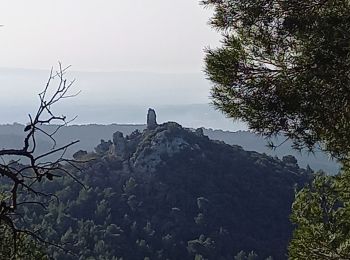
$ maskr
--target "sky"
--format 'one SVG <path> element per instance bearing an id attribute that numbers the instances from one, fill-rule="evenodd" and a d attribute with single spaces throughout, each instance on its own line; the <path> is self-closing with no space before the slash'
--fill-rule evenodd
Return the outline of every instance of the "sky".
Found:
<path id="1" fill-rule="evenodd" d="M 5 0 L 1 2 L 0 15 L 0 41 L 0 84 L 2 92 L 0 106 L 0 123 L 25 122 L 28 111 L 33 111 L 37 103 L 37 95 L 45 85 L 50 68 L 60 61 L 64 65 L 71 65 L 67 79 L 75 79 L 74 90 L 82 92 L 73 100 L 64 101 L 61 113 L 78 115 L 77 123 L 144 123 L 144 113 L 148 107 L 158 108 L 160 119 L 177 121 L 191 127 L 205 127 L 233 130 L 240 129 L 241 124 L 235 125 L 210 106 L 210 84 L 203 71 L 204 48 L 220 46 L 220 34 L 207 24 L 213 11 L 200 5 L 200 0 L 74 0 Z"/>
<path id="2" fill-rule="evenodd" d="M 0 24 L 4 25 L 0 30 L 0 67 L 7 67 L 39 69 L 48 69 L 58 61 L 72 65 L 74 70 L 83 71 L 137 71 L 179 73 L 197 73 L 202 71 L 203 67 L 204 47 L 219 45 L 220 35 L 207 24 L 212 11 L 199 4 L 199 0 L 109 0 L 7 0 L 1 2 L 0 15 Z"/>

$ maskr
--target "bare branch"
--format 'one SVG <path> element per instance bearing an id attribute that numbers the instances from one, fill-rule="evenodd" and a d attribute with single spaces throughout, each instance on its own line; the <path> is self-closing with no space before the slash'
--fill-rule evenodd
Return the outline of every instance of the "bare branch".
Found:
<path id="1" fill-rule="evenodd" d="M 18 234 L 22 233 L 28 235 L 42 243 L 55 246 L 67 252 L 62 246 L 49 242 L 44 239 L 34 231 L 23 229 L 16 226 L 16 218 L 18 215 L 18 207 L 29 204 L 38 205 L 45 209 L 46 207 L 43 202 L 34 198 L 47 197 L 51 197 L 59 200 L 57 196 L 40 191 L 36 184 L 46 177 L 49 181 L 64 175 L 68 176 L 80 184 L 84 186 L 80 181 L 67 170 L 66 164 L 71 166 L 76 170 L 81 168 L 75 165 L 78 161 L 64 158 L 67 149 L 79 142 L 79 140 L 73 141 L 65 145 L 57 147 L 55 136 L 63 126 L 64 127 L 74 119 L 67 121 L 66 116 L 58 116 L 52 109 L 55 104 L 63 99 L 74 97 L 81 92 L 70 94 L 70 90 L 75 80 L 68 81 L 65 77 L 66 73 L 70 66 L 64 68 L 60 62 L 57 72 L 52 67 L 50 72 L 49 77 L 43 91 L 39 93 L 39 106 L 34 116 L 29 114 L 29 122 L 24 129 L 26 134 L 23 141 L 23 148 L 19 149 L 4 149 L 0 150 L 0 156 L 2 163 L 0 163 L 0 176 L 6 179 L 9 188 L 3 192 L 0 198 L 0 225 L 6 225 L 12 231 L 14 252 L 18 249 L 16 242 Z M 52 149 L 39 155 L 37 153 L 37 133 L 46 135 L 53 143 Z M 45 127 L 55 122 L 59 122 L 58 126 L 50 133 Z M 3 157 L 12 157 L 17 159 L 7 162 Z M 53 82 L 58 83 L 51 93 Z M 52 160 L 49 159 L 53 154 L 58 159 Z M 25 159 L 28 163 L 24 166 L 21 161 Z M 17 196 L 23 192 L 24 196 Z"/>

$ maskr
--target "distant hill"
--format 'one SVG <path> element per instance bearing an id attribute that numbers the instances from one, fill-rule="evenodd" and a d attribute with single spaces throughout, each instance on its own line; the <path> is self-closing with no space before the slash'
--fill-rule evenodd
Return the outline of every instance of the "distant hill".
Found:
<path id="1" fill-rule="evenodd" d="M 276 156 L 281 159 L 284 155 L 292 155 L 296 157 L 300 166 L 305 168 L 308 164 L 312 169 L 317 170 L 321 169 L 331 174 L 336 174 L 339 169 L 339 165 L 335 161 L 331 161 L 325 154 L 318 152 L 309 155 L 305 152 L 301 154 L 291 148 L 291 143 L 287 142 L 276 150 L 272 150 L 267 147 L 267 140 L 248 131 L 229 132 L 220 130 L 204 129 L 204 132 L 210 139 L 223 141 L 228 144 L 242 146 L 243 149 L 250 151 L 256 151 L 260 153 L 265 153 L 272 156 Z M 67 156 L 71 156 L 78 150 L 93 151 L 96 145 L 101 139 L 110 140 L 114 132 L 119 131 L 126 135 L 128 135 L 137 129 L 141 131 L 146 128 L 144 124 L 134 125 L 127 124 L 123 125 L 119 124 L 103 125 L 92 124 L 88 125 L 73 125 L 62 128 L 57 137 L 57 143 L 62 145 L 74 140 L 81 140 L 78 144 L 67 151 Z M 6 125 L 0 125 L 0 147 L 18 147 L 21 143 L 22 138 L 24 134 L 23 130 L 24 126 L 20 124 L 10 124 Z M 47 137 L 40 135 L 40 150 L 48 149 L 50 146 L 50 141 Z M 56 126 L 49 126 L 48 130 L 52 130 Z"/>
<path id="2" fill-rule="evenodd" d="M 322 170 L 328 173 L 333 174 L 338 173 L 340 166 L 336 161 L 330 159 L 327 155 L 320 151 L 315 151 L 314 154 L 309 154 L 308 152 L 304 151 L 301 153 L 293 149 L 292 148 L 292 142 L 290 141 L 286 142 L 275 150 L 271 150 L 267 145 L 267 141 L 262 137 L 252 133 L 248 131 L 241 131 L 233 132 L 218 130 L 204 129 L 204 133 L 214 140 L 219 140 L 223 141 L 228 144 L 241 145 L 245 150 L 252 151 L 256 151 L 260 153 L 265 153 L 272 156 L 276 156 L 280 158 L 286 155 L 292 155 L 297 159 L 300 166 L 305 168 L 308 164 L 314 171 Z M 280 140 L 276 139 L 272 140 L 278 144 L 282 142 L 280 137 Z"/>
<path id="3" fill-rule="evenodd" d="M 63 244 L 82 259 L 169 259 L 173 260 L 210 259 L 232 260 L 242 250 L 246 252 L 254 251 L 259 257 L 252 258 L 255 254 L 251 253 L 251 259 L 266 259 L 269 255 L 276 259 L 286 259 L 286 249 L 293 230 L 289 217 L 294 196 L 294 191 L 309 182 L 312 177 L 311 173 L 299 167 L 294 157 L 286 156 L 280 160 L 257 152 L 246 151 L 239 146 L 209 139 L 201 129 L 193 130 L 187 129 L 176 123 L 170 122 L 139 131 L 135 131 L 126 136 L 119 132 L 115 132 L 97 145 L 94 152 L 80 151 L 74 154 L 74 159 L 81 160 L 95 159 L 80 165 L 83 171 L 78 171 L 76 167 L 67 166 L 74 176 L 85 184 L 85 188 L 70 178 L 59 178 L 52 182 L 45 180 L 39 185 L 43 191 L 56 193 L 60 200 L 50 200 L 47 212 L 37 207 L 26 208 L 24 220 L 35 228 L 39 228 L 44 237 L 54 242 Z M 66 128 L 62 140 L 68 136 L 81 135 L 96 138 L 92 132 L 103 132 L 103 136 L 117 126 L 77 126 L 70 128 Z M 49 245 L 47 249 L 53 259 L 72 260 L 78 258 Z M 133 127 L 122 126 L 126 132 Z"/>

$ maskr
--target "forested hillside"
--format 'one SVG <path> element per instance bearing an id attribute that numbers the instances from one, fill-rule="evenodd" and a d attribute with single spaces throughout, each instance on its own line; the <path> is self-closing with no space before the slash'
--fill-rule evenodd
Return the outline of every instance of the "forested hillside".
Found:
<path id="1" fill-rule="evenodd" d="M 249 131 L 241 131 L 233 132 L 218 130 L 204 129 L 205 134 L 209 136 L 211 139 L 224 141 L 225 143 L 234 145 L 234 144 L 242 146 L 245 150 L 252 151 L 256 151 L 260 153 L 265 153 L 272 156 L 276 156 L 280 158 L 286 155 L 292 155 L 297 158 L 299 166 L 306 168 L 308 164 L 314 171 L 322 170 L 329 174 L 338 174 L 341 165 L 334 160 L 330 159 L 329 155 L 323 152 L 318 149 L 316 149 L 311 153 L 305 150 L 299 151 L 292 148 L 293 144 L 291 140 L 285 142 L 285 138 L 281 136 L 278 138 L 273 138 L 272 141 L 277 145 L 284 143 L 275 149 L 271 149 L 268 145 L 267 147 L 268 139 L 262 137 Z"/>
<path id="2" fill-rule="evenodd" d="M 293 228 L 289 220 L 295 190 L 310 180 L 311 174 L 299 168 L 294 157 L 288 156 L 280 160 L 254 152 L 248 152 L 237 146 L 231 146 L 219 141 L 213 141 L 203 134 L 202 129 L 191 131 L 171 122 L 160 125 L 149 126 L 144 132 L 136 131 L 125 137 L 119 132 L 115 132 L 111 141 L 102 141 L 93 152 L 79 151 L 74 155 L 75 159 L 88 161 L 80 165 L 82 172 L 70 165 L 66 168 L 86 186 L 84 187 L 68 176 L 54 182 L 43 181 L 38 188 L 46 192 L 52 192 L 59 197 L 59 202 L 55 200 L 48 201 L 48 211 L 38 207 L 25 208 L 24 213 L 26 222 L 33 228 L 39 228 L 43 236 L 53 242 L 63 245 L 74 254 L 68 254 L 51 245 L 46 251 L 56 259 L 231 259 L 235 256 L 246 259 L 241 250 L 251 254 L 249 259 L 265 259 L 271 255 L 274 259 L 286 259 L 287 247 Z"/>

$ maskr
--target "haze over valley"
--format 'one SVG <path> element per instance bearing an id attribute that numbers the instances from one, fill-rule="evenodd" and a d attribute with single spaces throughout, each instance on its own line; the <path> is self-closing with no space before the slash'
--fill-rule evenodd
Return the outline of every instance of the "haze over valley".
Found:
<path id="1" fill-rule="evenodd" d="M 81 91 L 76 97 L 65 100 L 55 108 L 58 113 L 67 115 L 68 119 L 78 116 L 73 124 L 110 124 L 114 123 L 123 124 L 144 124 L 144 114 L 148 107 L 154 107 L 158 112 L 160 121 L 176 121 L 187 127 L 197 128 L 202 127 L 235 131 L 246 129 L 245 125 L 228 119 L 220 112 L 216 111 L 210 103 L 209 95 L 210 85 L 203 73 L 161 73 L 139 72 L 78 72 L 71 70 L 66 74 L 70 80 L 75 79 L 72 94 Z M 28 113 L 35 111 L 39 102 L 37 94 L 41 92 L 51 71 L 48 70 L 8 69 L 0 68 L 0 82 L 3 92 L 3 101 L 0 105 L 0 124 L 17 122 L 23 124 L 28 122 Z"/>

